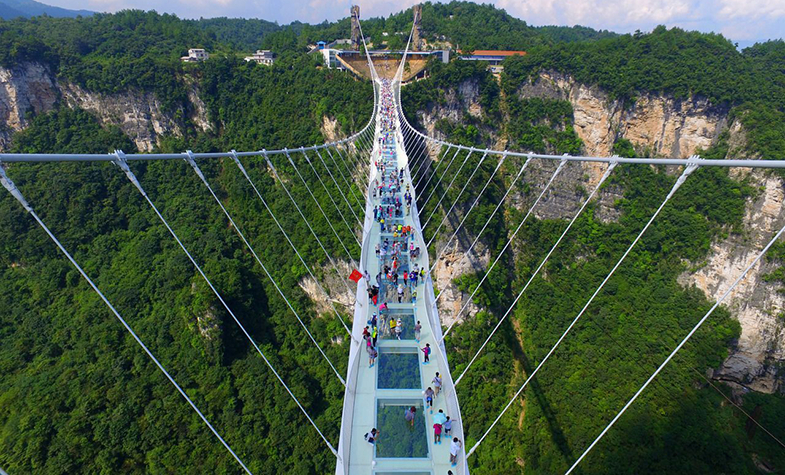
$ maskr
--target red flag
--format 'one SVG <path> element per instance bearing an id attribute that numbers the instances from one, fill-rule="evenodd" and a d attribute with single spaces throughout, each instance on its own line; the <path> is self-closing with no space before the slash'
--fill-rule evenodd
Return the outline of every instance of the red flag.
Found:
<path id="1" fill-rule="evenodd" d="M 359 281 L 363 276 L 358 270 L 354 269 L 348 278 L 356 283 L 360 282 Z"/>

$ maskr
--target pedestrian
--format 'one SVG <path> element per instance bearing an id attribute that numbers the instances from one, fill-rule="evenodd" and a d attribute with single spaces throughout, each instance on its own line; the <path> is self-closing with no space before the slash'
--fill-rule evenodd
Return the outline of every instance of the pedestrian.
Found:
<path id="1" fill-rule="evenodd" d="M 433 423 L 434 435 L 434 444 L 440 444 L 441 442 L 442 425 L 437 423 Z"/>
<path id="2" fill-rule="evenodd" d="M 448 436 L 451 434 L 452 425 L 453 421 L 450 417 L 451 416 L 446 416 L 446 420 L 443 425 L 445 435 Z"/>
<path id="3" fill-rule="evenodd" d="M 450 447 L 450 461 L 453 467 L 457 466 L 457 461 L 458 455 L 462 447 L 462 442 L 456 437 L 454 437 Z"/>
<path id="4" fill-rule="evenodd" d="M 373 367 L 377 354 L 377 353 L 373 346 L 368 345 L 367 347 L 367 351 L 369 355 L 369 368 Z"/>
<path id="5" fill-rule="evenodd" d="M 413 427 L 416 414 L 416 406 L 412 406 L 408 409 L 407 409 L 404 416 L 406 421 L 410 424 L 411 427 Z"/>
<path id="6" fill-rule="evenodd" d="M 378 259 L 379 256 L 380 258 L 380 246 L 378 242 L 375 246 L 375 253 Z"/>
<path id="7" fill-rule="evenodd" d="M 363 339 L 366 340 L 369 338 L 370 334 L 369 328 L 370 327 L 366 326 L 365 327 L 363 330 Z"/>
<path id="8" fill-rule="evenodd" d="M 401 341 L 401 337 L 403 329 L 403 323 L 401 318 L 399 317 L 396 322 L 396 326 L 395 330 L 397 339 Z"/>
<path id="9" fill-rule="evenodd" d="M 414 289 L 411 293 L 411 300 L 412 304 L 416 304 L 417 295 L 417 291 L 415 290 Z"/>
<path id="10" fill-rule="evenodd" d="M 365 434 L 364 437 L 367 442 L 373 445 L 377 439 L 379 435 L 379 431 L 375 428 L 374 427 L 371 431 Z"/>
<path id="11" fill-rule="evenodd" d="M 447 418 L 442 409 L 438 409 L 437 415 L 436 413 L 433 418 L 434 422 L 439 424 L 443 426 L 447 419 Z"/>
<path id="12" fill-rule="evenodd" d="M 426 345 L 423 349 L 422 347 L 421 350 L 424 354 L 424 360 L 423 364 L 428 364 L 429 362 L 429 356 L 431 352 L 431 349 L 429 343 L 426 343 Z"/>
<path id="13" fill-rule="evenodd" d="M 402 303 L 402 301 L 404 293 L 404 288 L 402 283 L 400 284 L 399 285 L 398 283 L 397 292 L 398 303 Z"/>
<path id="14" fill-rule="evenodd" d="M 374 324 L 373 328 L 372 326 L 371 337 L 374 348 L 376 348 L 377 345 L 378 331 L 377 327 Z"/>
<path id="15" fill-rule="evenodd" d="M 433 397 L 434 393 L 431 387 L 428 387 L 424 393 L 425 397 L 425 406 L 430 408 L 430 414 L 433 414 Z"/>
<path id="16" fill-rule="evenodd" d="M 417 321 L 416 325 L 414 327 L 414 335 L 417 342 L 418 344 L 420 339 L 422 326 L 420 321 Z"/>
<path id="17" fill-rule="evenodd" d="M 441 389 L 442 385 L 442 379 L 440 376 L 439 372 L 436 372 L 435 376 L 432 381 L 434 388 L 435 397 L 437 397 Z"/>
<path id="18" fill-rule="evenodd" d="M 409 274 L 407 271 L 404 271 L 403 276 L 403 284 L 406 285 L 408 284 Z"/>
<path id="19" fill-rule="evenodd" d="M 397 323 L 395 318 L 390 318 L 389 323 L 390 332 L 390 336 L 394 336 L 396 332 L 396 327 Z"/>

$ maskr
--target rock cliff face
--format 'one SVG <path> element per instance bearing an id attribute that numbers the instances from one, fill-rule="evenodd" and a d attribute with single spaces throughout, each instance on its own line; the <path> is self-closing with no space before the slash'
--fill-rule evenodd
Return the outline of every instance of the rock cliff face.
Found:
<path id="1" fill-rule="evenodd" d="M 725 304 L 741 324 L 742 333 L 730 356 L 714 374 L 715 378 L 727 381 L 747 388 L 766 393 L 785 392 L 785 372 L 782 367 L 785 360 L 785 295 L 779 292 L 781 284 L 765 282 L 762 277 L 776 269 L 776 264 L 763 260 L 756 265 L 728 298 Z M 759 184 L 763 190 L 759 196 L 748 201 L 744 218 L 745 236 L 733 235 L 725 240 L 713 244 L 711 253 L 703 266 L 694 273 L 681 275 L 680 280 L 684 285 L 696 285 L 712 300 L 718 299 L 749 264 L 768 241 L 785 223 L 783 208 L 785 194 L 781 178 L 757 171 L 749 176 L 753 183 Z"/>
<path id="2" fill-rule="evenodd" d="M 666 96 L 642 93 L 633 105 L 612 99 L 601 89 L 576 82 L 572 77 L 552 72 L 544 72 L 519 88 L 521 98 L 541 97 L 569 101 L 573 107 L 575 130 L 583 142 L 585 155 L 610 156 L 614 142 L 621 137 L 630 140 L 638 152 L 649 156 L 685 158 L 713 145 L 724 130 L 729 133 L 729 157 L 736 157 L 745 145 L 745 133 L 739 121 L 728 123 L 728 110 L 711 104 L 701 97 L 679 100 Z M 742 334 L 731 350 L 730 356 L 714 373 L 714 377 L 752 390 L 770 393 L 785 391 L 785 295 L 779 292 L 780 284 L 764 282 L 763 276 L 772 271 L 777 264 L 764 261 L 756 266 L 725 304 L 741 324 Z M 747 203 L 743 233 L 713 244 L 711 253 L 699 269 L 679 276 L 684 286 L 697 286 L 711 301 L 719 298 L 762 247 L 785 222 L 785 186 L 780 178 L 768 173 L 736 171 L 736 175 L 747 177 L 752 185 L 764 191 Z M 533 213 L 536 217 L 569 219 L 574 215 L 586 195 L 595 187 L 607 166 L 603 164 L 571 164 L 565 166 Z M 459 123 L 467 121 L 467 115 L 481 116 L 476 83 L 467 82 L 445 94 L 446 101 L 418 114 L 429 135 L 442 138 L 435 128 L 436 121 L 443 118 Z M 459 308 L 466 297 L 449 283 L 450 277 L 455 278 L 466 272 L 476 272 L 483 265 L 468 265 L 465 258 L 437 265 L 434 276 L 439 288 L 450 290 L 439 303 L 445 316 L 453 314 L 452 307 Z M 558 165 L 556 161 L 533 161 L 522 179 L 531 186 L 525 194 L 522 188 L 512 191 L 507 204 L 525 211 L 532 204 Z M 613 204 L 622 197 L 623 189 L 607 185 L 599 195 L 596 216 L 606 222 L 617 220 L 619 213 Z M 453 245 L 448 255 L 459 256 L 467 248 L 461 242 Z M 450 219 L 451 225 L 456 227 L 458 219 Z M 503 138 L 496 138 L 497 144 L 503 145 Z"/>
<path id="3" fill-rule="evenodd" d="M 699 149 L 707 149 L 715 142 L 721 132 L 727 125 L 727 109 L 712 106 L 706 99 L 694 98 L 679 100 L 670 97 L 642 93 L 631 107 L 619 100 L 613 100 L 599 88 L 578 83 L 569 76 L 551 72 L 544 72 L 519 89 L 520 97 L 539 97 L 566 100 L 572 104 L 574 112 L 574 123 L 577 134 L 583 140 L 586 154 L 596 156 L 610 156 L 616 138 L 626 138 L 649 155 L 672 158 L 687 158 Z"/>
<path id="4" fill-rule="evenodd" d="M 0 151 L 7 149 L 12 134 L 25 128 L 28 124 L 29 116 L 33 114 L 45 113 L 53 108 L 58 99 L 57 86 L 54 79 L 44 66 L 34 63 L 26 63 L 16 68 L 10 69 L 0 68 Z"/>
<path id="5" fill-rule="evenodd" d="M 32 115 L 48 112 L 59 105 L 87 110 L 97 117 L 102 124 L 117 126 L 135 142 L 140 151 L 151 151 L 163 135 L 182 135 L 184 124 L 174 117 L 189 117 L 195 125 L 203 131 L 211 128 L 203 101 L 199 97 L 199 91 L 195 83 L 189 83 L 189 110 L 164 111 L 161 102 L 153 93 L 131 90 L 115 94 L 104 94 L 88 91 L 75 84 L 59 80 L 44 66 L 38 63 L 26 63 L 10 69 L 0 68 L 0 151 L 8 149 L 12 134 L 26 128 Z"/>

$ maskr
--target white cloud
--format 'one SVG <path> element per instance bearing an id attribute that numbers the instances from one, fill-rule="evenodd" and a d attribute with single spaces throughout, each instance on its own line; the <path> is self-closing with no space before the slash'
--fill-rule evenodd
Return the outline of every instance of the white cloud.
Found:
<path id="1" fill-rule="evenodd" d="M 743 18 L 750 19 L 757 19 L 762 18 L 775 19 L 785 17 L 785 0 L 720 0 L 721 8 L 718 15 L 722 18 L 731 19 Z M 782 26 L 785 30 L 785 25 Z"/>
<path id="2" fill-rule="evenodd" d="M 785 33 L 785 0 L 474 0 L 478 2 L 490 2 L 533 25 L 551 24 L 572 26 L 577 24 L 625 33 L 637 30 L 648 31 L 657 25 L 720 32 L 735 40 L 756 40 L 782 37 Z M 186 18 L 212 17 L 221 16 L 259 18 L 286 23 L 296 20 L 317 23 L 326 19 L 331 21 L 348 16 L 351 3 L 358 3 L 361 8 L 361 18 L 385 16 L 407 9 L 420 0 L 260 0 L 42 0 L 47 3 L 68 8 L 85 8 L 100 11 L 115 11 L 126 8 L 154 9 L 160 12 L 174 13 Z"/>
<path id="3" fill-rule="evenodd" d="M 506 9 L 511 15 L 519 17 L 533 24 L 584 25 L 607 29 L 623 27 L 643 28 L 658 23 L 668 22 L 681 17 L 689 17 L 691 13 L 691 0 L 615 0 L 611 1 L 589 0 L 497 0 L 496 5 Z"/>

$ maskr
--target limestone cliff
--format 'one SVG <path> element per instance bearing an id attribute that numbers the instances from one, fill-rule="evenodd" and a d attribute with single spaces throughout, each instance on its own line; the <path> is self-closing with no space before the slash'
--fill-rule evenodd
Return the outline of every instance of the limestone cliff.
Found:
<path id="1" fill-rule="evenodd" d="M 639 153 L 659 157 L 685 158 L 713 145 L 724 131 L 728 131 L 729 157 L 738 157 L 745 144 L 745 133 L 739 121 L 729 122 L 727 108 L 714 106 L 703 98 L 676 99 L 665 95 L 641 93 L 632 104 L 613 99 L 598 87 L 581 84 L 569 76 L 551 72 L 542 72 L 517 90 L 521 98 L 542 97 L 569 101 L 573 107 L 575 131 L 583 142 L 585 155 L 610 156 L 614 142 L 622 137 L 630 141 Z M 761 392 L 785 392 L 785 321 L 782 317 L 785 307 L 785 295 L 779 292 L 781 285 L 764 281 L 763 276 L 774 269 L 775 263 L 762 262 L 756 267 L 727 302 L 727 306 L 741 324 L 742 334 L 731 350 L 729 358 L 714 373 L 715 378 Z M 695 285 L 704 292 L 709 300 L 717 300 L 777 229 L 785 223 L 783 180 L 767 172 L 749 173 L 750 184 L 763 191 L 748 201 L 744 221 L 744 232 L 713 244 L 711 252 L 697 270 L 683 273 L 679 281 L 686 286 Z M 539 218 L 571 218 L 589 191 L 596 185 L 606 168 L 604 164 L 575 163 L 566 165 L 533 214 Z M 434 125 L 443 117 L 455 123 L 468 123 L 471 118 L 482 114 L 478 99 L 477 85 L 467 82 L 445 93 L 445 101 L 419 113 L 420 121 L 430 135 L 443 138 Z M 534 161 L 523 177 L 530 186 L 528 191 L 514 190 L 507 203 L 523 210 L 528 209 L 557 166 L 556 161 Z M 465 264 L 447 272 L 447 265 L 438 264 L 434 276 L 440 288 L 450 289 L 440 306 L 446 316 L 466 298 L 448 281 L 466 272 L 477 272 L 477 266 Z M 605 222 L 616 220 L 619 212 L 614 205 L 624 191 L 617 187 L 609 185 L 600 194 L 596 217 Z M 459 256 L 467 248 L 460 243 L 452 245 L 449 255 Z M 459 219 L 451 217 L 450 226 L 456 226 Z M 747 176 L 747 172 L 737 170 L 736 175 Z M 501 133 L 491 134 L 501 138 Z"/>
<path id="2" fill-rule="evenodd" d="M 151 151 L 163 135 L 181 136 L 185 126 L 182 120 L 175 117 L 187 117 L 203 131 L 211 128 L 204 103 L 199 97 L 198 87 L 193 81 L 189 82 L 189 104 L 186 111 L 182 106 L 173 111 L 163 110 L 160 99 L 150 92 L 130 90 L 114 94 L 95 93 L 67 81 L 58 79 L 47 67 L 39 63 L 25 63 L 12 68 L 0 68 L 0 151 L 8 149 L 12 134 L 26 128 L 32 115 L 48 112 L 59 105 L 88 110 L 105 125 L 116 125 L 135 142 L 140 151 Z"/>

